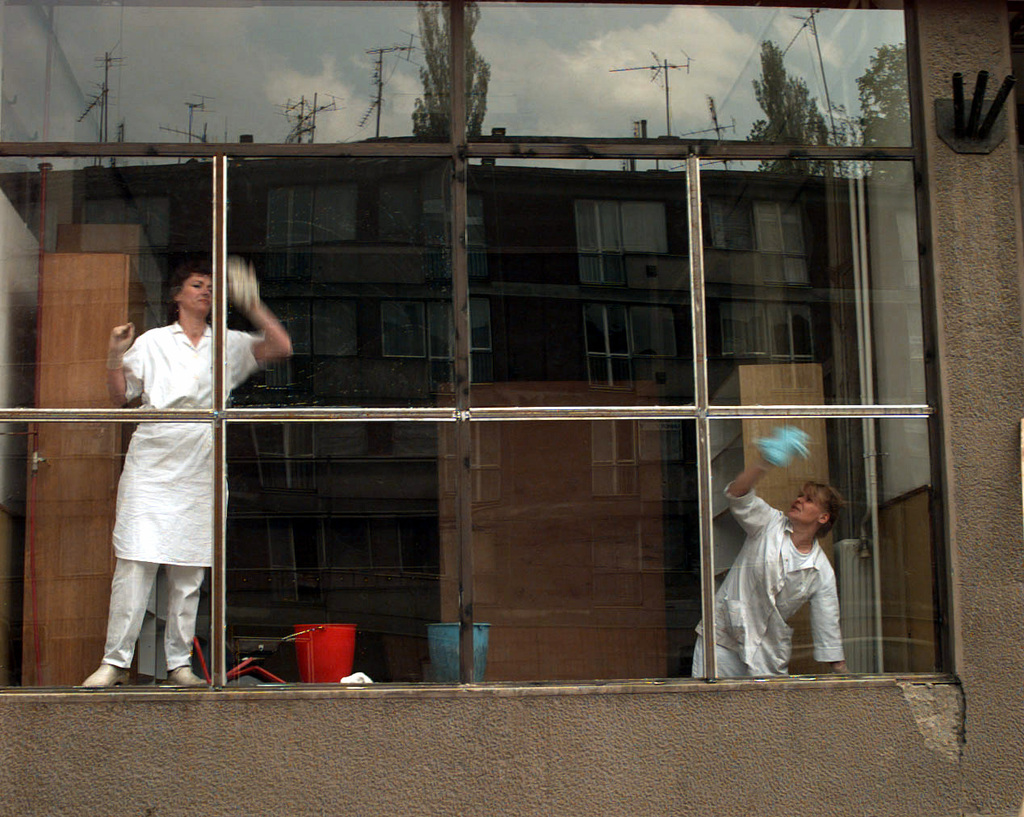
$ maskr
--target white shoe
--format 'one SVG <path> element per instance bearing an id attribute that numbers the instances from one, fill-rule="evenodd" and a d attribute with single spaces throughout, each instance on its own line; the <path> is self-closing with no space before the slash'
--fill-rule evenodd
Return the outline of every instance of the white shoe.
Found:
<path id="1" fill-rule="evenodd" d="M 129 678 L 129 673 L 127 669 L 121 668 L 103 662 L 97 670 L 85 679 L 81 686 L 86 687 L 98 688 L 119 686 L 128 682 Z"/>
<path id="2" fill-rule="evenodd" d="M 170 671 L 164 685 L 183 687 L 198 687 L 207 686 L 206 682 L 194 674 L 189 666 L 185 665 Z"/>

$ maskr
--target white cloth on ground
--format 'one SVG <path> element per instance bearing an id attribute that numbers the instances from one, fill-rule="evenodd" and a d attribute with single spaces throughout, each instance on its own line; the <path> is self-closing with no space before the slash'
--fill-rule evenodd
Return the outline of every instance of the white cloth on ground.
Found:
<path id="1" fill-rule="evenodd" d="M 809 555 L 800 553 L 792 543 L 790 522 L 784 513 L 770 506 L 752 490 L 740 497 L 733 497 L 726 488 L 726 493 L 733 514 L 748 536 L 715 598 L 715 637 L 717 646 L 734 652 L 744 664 L 748 676 L 787 675 L 792 646 L 792 630 L 786 622 L 807 600 L 811 605 L 811 626 L 815 661 L 832 662 L 844 660 L 834 569 L 816 540 Z M 703 621 L 696 630 L 703 637 Z"/>
<path id="2" fill-rule="evenodd" d="M 208 423 L 142 423 L 138 425 L 130 443 L 118 489 L 116 520 L 113 538 L 115 553 L 120 559 L 178 565 L 209 566 L 212 560 L 212 430 Z M 124 356 L 123 360 L 128 400 L 142 395 L 142 409 L 209 408 L 212 404 L 212 335 L 210 327 L 194 347 L 178 323 L 143 333 Z M 261 339 L 260 335 L 228 330 L 226 352 L 226 384 L 229 391 L 241 384 L 258 368 L 253 349 Z"/>

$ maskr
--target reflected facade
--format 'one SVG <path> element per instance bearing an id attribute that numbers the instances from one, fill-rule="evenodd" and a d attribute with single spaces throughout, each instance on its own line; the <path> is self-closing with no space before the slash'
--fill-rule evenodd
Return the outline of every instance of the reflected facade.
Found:
<path id="1" fill-rule="evenodd" d="M 305 666 L 312 631 L 354 625 L 353 671 L 383 683 L 530 682 L 690 677 L 699 623 L 714 616 L 713 598 L 744 542 L 723 500 L 724 485 L 756 457 L 755 441 L 785 423 L 808 431 L 810 457 L 765 479 L 760 491 L 777 508 L 808 478 L 833 484 L 849 501 L 840 522 L 820 543 L 836 575 L 843 644 L 851 674 L 930 672 L 948 669 L 933 390 L 925 353 L 928 300 L 919 255 L 915 153 L 910 140 L 902 11 L 659 6 L 472 5 L 458 8 L 465 40 L 451 42 L 447 5 L 270 3 L 212 9 L 205 19 L 184 7 L 26 4 L 5 12 L 3 139 L 18 146 L 0 165 L 3 285 L 0 378 L 4 468 L 5 686 L 75 686 L 100 656 L 113 558 L 109 548 L 118 474 L 139 410 L 110 405 L 104 374 L 110 328 L 131 320 L 140 332 L 167 323 L 168 275 L 185 259 L 211 263 L 215 291 L 225 288 L 224 258 L 237 255 L 253 264 L 263 300 L 287 329 L 293 352 L 184 419 L 211 425 L 226 476 L 223 509 L 210 497 L 218 554 L 202 591 L 193 670 L 219 685 L 325 683 Z M 221 55 L 229 28 L 243 38 L 237 64 L 181 59 L 141 67 L 140 49 L 163 29 L 169 41 Z M 443 656 L 430 624 L 487 624 L 487 647 L 468 664 Z M 131 676 L 134 683 L 159 682 L 159 587 Z M 821 674 L 803 611 L 794 621 L 792 674 Z M 254 328 L 227 297 L 212 334 Z M 84 158 L 36 154 L 34 141 L 72 143 Z M 108 85 L 101 105 L 86 94 L 100 54 Z M 459 83 L 425 55 L 466 60 Z M 804 100 L 801 111 L 778 111 L 778 95 Z M 180 99 L 181 123 L 159 119 L 175 107 L 164 98 Z M 498 47 L 521 30 L 520 48 Z M 395 32 L 419 31 L 407 48 Z"/>

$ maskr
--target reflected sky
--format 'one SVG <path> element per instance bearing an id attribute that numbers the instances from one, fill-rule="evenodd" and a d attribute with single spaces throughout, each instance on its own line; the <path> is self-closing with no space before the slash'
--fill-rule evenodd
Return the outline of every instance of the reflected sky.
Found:
<path id="1" fill-rule="evenodd" d="M 285 142 L 296 122 L 284 114 L 287 104 L 317 99 L 316 142 L 357 141 L 377 136 L 377 50 L 381 50 L 383 91 L 379 136 L 410 136 L 414 103 L 422 93 L 419 72 L 424 60 L 415 4 L 362 4 L 302 2 L 192 7 L 176 5 L 9 5 L 4 8 L 3 138 L 11 140 L 97 140 L 101 132 L 101 103 L 91 104 L 103 88 L 105 55 L 110 55 L 106 133 L 108 141 L 233 141 L 248 133 L 258 142 Z M 824 116 L 828 97 L 840 131 L 860 114 L 856 80 L 864 73 L 878 45 L 904 42 L 902 11 L 819 10 L 810 24 L 811 10 L 685 6 L 561 6 L 495 3 L 483 6 L 475 37 L 476 48 L 492 68 L 483 133 L 500 126 L 517 135 L 629 137 L 637 120 L 647 119 L 649 135 L 714 137 L 708 97 L 715 101 L 721 138 L 745 140 L 760 113 L 751 84 L 760 74 L 760 42 L 769 39 L 785 50 L 787 71 L 803 78 Z M 50 25 L 57 36 L 48 53 L 46 30 Z M 670 87 L 666 122 L 665 63 Z"/>

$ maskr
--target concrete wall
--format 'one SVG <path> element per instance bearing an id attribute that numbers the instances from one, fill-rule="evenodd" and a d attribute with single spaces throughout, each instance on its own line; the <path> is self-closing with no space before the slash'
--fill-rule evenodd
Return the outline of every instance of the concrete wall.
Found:
<path id="1" fill-rule="evenodd" d="M 384 690 L 330 694 L 174 692 L 78 693 L 60 698 L 13 694 L 0 699 L 2 814 L 154 815 L 241 814 L 248 816 L 393 815 L 658 815 L 873 815 L 880 817 L 959 814 L 959 691 L 955 685 L 900 687 L 893 682 L 873 688 L 803 684 L 705 687 L 685 681 L 674 687 L 632 687 L 581 694 L 498 690 L 437 692 L 416 697 Z"/>
<path id="2" fill-rule="evenodd" d="M 932 99 L 951 98 L 951 74 L 962 70 L 970 92 L 978 70 L 989 70 L 996 84 L 1011 71 L 1006 4 L 996 0 L 962 3 L 951 0 L 930 0 L 921 4 L 920 35 L 922 44 L 928 166 L 942 373 L 943 426 L 946 442 L 955 660 L 966 701 L 962 810 L 996 813 L 1020 803 L 1024 766 L 1024 606 L 1019 425 L 1024 413 L 1024 358 L 1021 331 L 1021 219 L 1017 150 L 1011 105 L 1007 140 L 990 155 L 956 154 L 936 138 Z"/>
<path id="3" fill-rule="evenodd" d="M 1021 221 L 1014 135 L 990 155 L 956 155 L 936 138 L 930 102 L 950 95 L 949 76 L 958 69 L 972 81 L 982 67 L 1000 78 L 1010 71 L 1005 4 L 994 0 L 919 0 L 919 33 L 923 54 L 925 126 L 943 399 L 955 661 L 960 683 L 906 684 L 893 679 L 821 683 L 789 681 L 736 685 L 687 682 L 553 689 L 273 691 L 91 692 L 49 696 L 13 691 L 0 696 L 0 814 L 279 814 L 724 815 L 1006 815 L 1017 812 L 1024 782 L 1024 581 L 1018 424 L 1024 413 L 1024 358 L 1021 346 Z"/>

